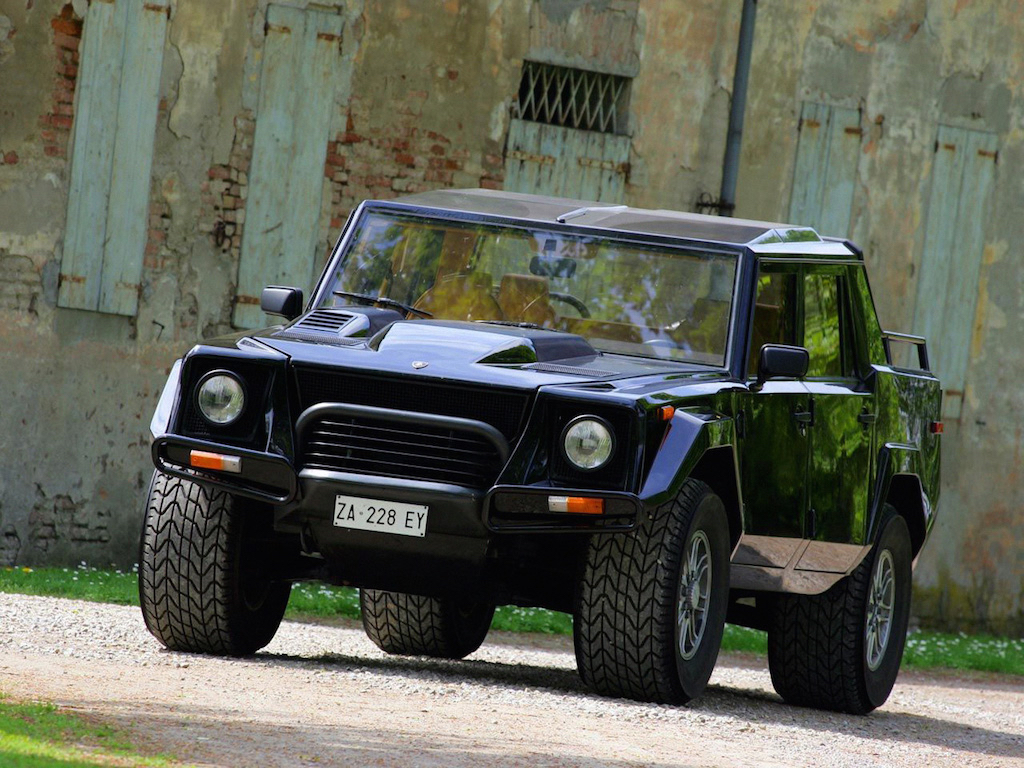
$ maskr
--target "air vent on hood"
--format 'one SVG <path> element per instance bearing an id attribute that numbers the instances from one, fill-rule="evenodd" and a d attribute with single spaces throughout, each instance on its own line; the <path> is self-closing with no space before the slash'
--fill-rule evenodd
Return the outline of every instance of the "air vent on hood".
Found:
<path id="1" fill-rule="evenodd" d="M 275 336 L 299 338 L 327 343 L 336 343 L 351 344 L 357 340 L 340 336 L 341 330 L 353 320 L 355 315 L 349 312 L 324 309 L 313 310 L 295 324 L 276 333 Z"/>
<path id="2" fill-rule="evenodd" d="M 551 363 L 542 362 L 523 366 L 524 369 L 553 373 L 557 373 L 581 376 L 591 378 L 606 378 L 616 375 L 616 372 L 597 369 Z"/>

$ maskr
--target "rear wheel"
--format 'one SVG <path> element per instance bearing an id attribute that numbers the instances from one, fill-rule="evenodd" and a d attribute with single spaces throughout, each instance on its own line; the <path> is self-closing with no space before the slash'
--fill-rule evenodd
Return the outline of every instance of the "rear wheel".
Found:
<path id="1" fill-rule="evenodd" d="M 592 537 L 575 615 L 574 638 L 579 672 L 585 683 L 601 694 L 667 703 L 684 703 L 703 693 L 716 661 L 722 637 L 729 590 L 729 561 L 730 541 L 724 505 L 705 483 L 689 480 L 674 500 L 658 508 L 631 534 Z"/>
<path id="2" fill-rule="evenodd" d="M 777 692 L 790 704 L 865 715 L 885 702 L 896 680 L 904 649 L 911 601 L 911 542 L 906 522 L 888 507 L 889 516 L 871 553 L 849 576 L 821 595 L 780 595 L 768 638 L 769 664 L 773 684 Z"/>
<path id="3" fill-rule="evenodd" d="M 270 580 L 267 576 L 267 553 L 261 550 L 259 536 L 270 523 L 262 519 L 260 509 L 247 509 L 249 503 L 192 481 L 156 472 L 151 481 L 140 548 L 139 581 L 140 604 L 148 630 L 170 650 L 236 656 L 249 655 L 268 644 L 277 631 L 290 595 L 290 583 Z"/>
<path id="4" fill-rule="evenodd" d="M 451 598 L 432 598 L 397 592 L 360 589 L 360 602 L 362 622 L 367 636 L 385 652 L 398 655 L 419 655 L 439 658 L 460 659 L 472 653 L 480 647 L 489 631 L 495 608 L 494 603 L 461 601 Z"/>

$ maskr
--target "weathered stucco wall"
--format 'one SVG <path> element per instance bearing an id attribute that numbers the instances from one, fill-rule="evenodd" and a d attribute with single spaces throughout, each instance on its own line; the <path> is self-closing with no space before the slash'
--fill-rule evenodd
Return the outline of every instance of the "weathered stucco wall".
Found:
<path id="1" fill-rule="evenodd" d="M 916 612 L 926 622 L 945 624 L 966 619 L 981 628 L 1024 632 L 1024 487 L 1020 481 L 1024 394 L 1019 384 L 1024 362 L 1020 340 L 1024 334 L 1024 266 L 1015 251 L 1024 233 L 1024 222 L 1018 212 L 1024 204 L 1018 170 L 1021 166 L 1024 117 L 1024 33 L 1018 2 L 972 3 L 891 0 L 869 4 L 826 2 L 759 4 L 756 42 L 740 178 L 737 213 L 774 219 L 787 217 L 802 100 L 861 109 L 864 134 L 853 206 L 853 239 L 864 248 L 883 327 L 913 332 L 918 300 L 918 280 L 923 264 L 935 255 L 923 251 L 938 124 L 997 133 L 998 154 L 991 208 L 984 211 L 984 242 L 977 309 L 970 336 L 970 359 L 961 418 L 945 420 L 941 514 L 916 576 Z M 932 349 L 951 341 L 933 337 Z"/>
<path id="2" fill-rule="evenodd" d="M 231 0 L 215 3 L 172 1 L 163 55 L 150 187 L 148 232 L 137 315 L 124 317 L 57 307 L 73 143 L 72 136 L 85 0 L 1 0 L 0 5 L 0 283 L 0 385 L 6 393 L 0 416 L 0 563 L 133 563 L 143 495 L 150 473 L 146 428 L 170 363 L 197 340 L 230 332 L 250 189 L 268 0 Z M 308 6 L 336 10 L 343 18 L 340 71 L 327 139 L 319 238 L 321 263 L 350 210 L 365 198 L 382 198 L 438 187 L 502 187 L 504 142 L 524 58 L 635 77 L 631 123 L 634 137 L 629 199 L 636 204 L 683 208 L 700 191 L 717 187 L 738 14 L 716 0 L 683 6 L 663 0 L 538 0 L 414 2 L 410 0 L 329 0 Z"/>
<path id="3" fill-rule="evenodd" d="M 129 318 L 56 307 L 64 241 L 82 23 L 87 0 L 0 0 L 0 353 L 0 563 L 133 563 L 141 500 L 150 472 L 146 427 L 169 364 L 196 340 L 231 331 L 260 106 L 268 0 L 172 1 L 163 55 L 150 187 L 148 230 L 138 312 Z M 1020 239 L 1022 191 L 1013 171 L 1022 159 L 1024 36 L 1017 3 L 896 0 L 867 4 L 814 0 L 759 3 L 736 214 L 780 221 L 788 216 L 803 101 L 862 110 L 862 137 L 852 209 L 852 236 L 865 250 L 884 326 L 913 331 L 937 124 L 997 133 L 999 153 L 985 243 L 963 412 L 945 428 L 943 513 L 919 572 L 917 611 L 929 622 L 965 617 L 996 628 L 1023 628 L 1024 526 L 1020 485 L 1021 401 L 1022 273 L 1012 245 Z M 361 201 L 440 187 L 502 187 L 505 177 L 505 142 L 524 59 L 632 77 L 629 110 L 631 144 L 625 203 L 694 211 L 699 196 L 719 191 L 742 3 L 721 0 L 438 0 L 286 0 L 285 5 L 335 10 L 343 20 L 339 67 L 327 135 L 317 260 L 321 263 L 350 210 Z"/>

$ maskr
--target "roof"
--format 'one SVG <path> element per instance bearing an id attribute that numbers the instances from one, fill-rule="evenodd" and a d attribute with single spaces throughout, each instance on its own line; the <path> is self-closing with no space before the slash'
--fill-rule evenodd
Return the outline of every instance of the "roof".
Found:
<path id="1" fill-rule="evenodd" d="M 820 252 L 826 244 L 813 229 L 791 225 L 665 210 L 652 210 L 605 203 L 482 189 L 449 190 L 432 191 L 400 197 L 391 202 L 430 208 L 516 218 L 545 223 L 569 223 L 578 226 L 626 232 L 667 236 L 742 246 L 759 246 L 754 250 L 778 253 L 795 250 Z M 833 250 L 839 246 L 845 255 L 853 255 L 848 248 L 837 243 L 824 250 Z"/>

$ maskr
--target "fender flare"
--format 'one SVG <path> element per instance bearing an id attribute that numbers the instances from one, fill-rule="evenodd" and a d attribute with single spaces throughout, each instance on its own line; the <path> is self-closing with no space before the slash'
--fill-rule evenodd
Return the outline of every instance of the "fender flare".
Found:
<path id="1" fill-rule="evenodd" d="M 911 536 L 913 556 L 916 558 L 924 544 L 934 522 L 936 512 L 934 503 L 927 493 L 921 480 L 923 458 L 917 446 L 900 443 L 886 443 L 880 450 L 878 460 L 878 470 L 865 530 L 865 542 L 870 543 L 876 539 L 882 522 L 882 512 L 885 504 L 890 502 L 906 520 Z"/>
<path id="2" fill-rule="evenodd" d="M 639 496 L 648 509 L 660 506 L 676 496 L 687 479 L 692 477 L 706 482 L 722 499 L 727 511 L 732 547 L 736 546 L 743 531 L 742 514 L 742 502 L 735 443 L 736 432 L 734 418 L 702 410 L 677 409 L 670 422 L 645 479 Z"/>

